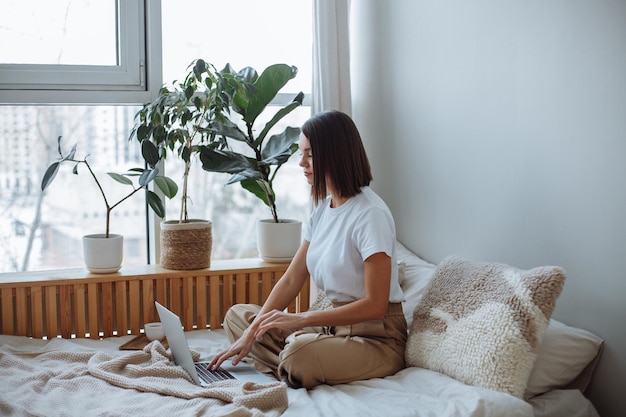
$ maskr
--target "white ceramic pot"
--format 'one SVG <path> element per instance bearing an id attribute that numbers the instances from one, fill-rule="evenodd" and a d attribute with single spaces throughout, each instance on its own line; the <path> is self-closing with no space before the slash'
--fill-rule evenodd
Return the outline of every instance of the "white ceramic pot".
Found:
<path id="1" fill-rule="evenodd" d="M 210 267 L 210 263 L 212 247 L 212 222 L 207 220 L 199 219 L 191 219 L 186 223 L 181 223 L 175 220 L 165 221 L 161 222 L 160 243 L 160 265 L 164 268 L 176 270 L 187 270 L 202 269 Z"/>
<path id="2" fill-rule="evenodd" d="M 123 236 L 118 234 L 110 234 L 107 239 L 104 234 L 92 234 L 83 236 L 83 250 L 84 260 L 87 270 L 93 273 L 103 274 L 116 272 L 121 268 L 123 257 Z"/>
<path id="3" fill-rule="evenodd" d="M 271 262 L 288 262 L 292 260 L 296 253 L 301 243 L 302 222 L 298 220 L 286 219 L 281 219 L 279 223 L 275 223 L 272 219 L 263 219 L 258 221 L 257 226 L 257 247 L 260 257 L 264 260 Z"/>

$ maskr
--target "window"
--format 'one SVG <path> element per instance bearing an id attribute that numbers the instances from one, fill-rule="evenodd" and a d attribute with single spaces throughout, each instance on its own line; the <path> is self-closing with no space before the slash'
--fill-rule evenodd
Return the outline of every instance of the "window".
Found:
<path id="1" fill-rule="evenodd" d="M 140 104 L 150 98 L 150 87 L 146 81 L 155 77 L 147 69 L 159 67 L 160 55 L 152 53 L 150 67 L 146 60 L 147 50 L 155 41 L 146 37 L 148 25 L 158 19 L 157 2 L 145 2 L 141 0 L 113 0 L 105 1 L 83 0 L 60 0 L 52 2 L 37 0 L 8 0 L 3 3 L 3 12 L 0 16 L 0 41 L 3 46 L 0 50 L 0 103 L 104 103 L 129 103 Z"/>
<path id="2" fill-rule="evenodd" d="M 18 49 L 0 51 L 0 209 L 0 240 L 1 272 L 82 267 L 81 235 L 101 232 L 104 227 L 104 207 L 90 177 L 81 171 L 78 176 L 72 175 L 70 166 L 65 166 L 43 196 L 39 187 L 45 167 L 57 157 L 56 142 L 61 135 L 65 150 L 78 143 L 77 158 L 90 153 L 89 159 L 110 194 L 123 194 L 124 187 L 106 176 L 106 172 L 120 172 L 142 163 L 137 144 L 128 140 L 134 116 L 142 103 L 149 101 L 150 88 L 181 77 L 192 60 L 202 58 L 219 67 L 229 62 L 236 70 L 249 65 L 261 71 L 268 65 L 279 62 L 298 66 L 299 75 L 288 83 L 276 104 L 290 100 L 301 90 L 310 98 L 311 84 L 311 1 L 273 0 L 240 0 L 224 2 L 217 0 L 169 0 L 155 1 L 121 0 L 117 2 L 68 0 L 56 2 L 28 0 L 10 0 L 0 19 L 0 42 L 6 46 L 5 39 L 17 39 L 15 32 L 9 35 L 6 23 L 19 10 L 45 10 L 42 5 L 55 4 L 55 12 L 64 7 L 70 26 L 68 8 L 84 14 L 82 21 L 92 21 L 88 31 L 95 37 L 72 58 L 68 48 L 63 48 L 61 60 L 54 62 L 60 51 L 48 55 L 35 53 L 24 54 Z M 227 177 L 204 172 L 198 163 L 194 172 L 191 215 L 213 220 L 213 259 L 255 256 L 255 221 L 269 215 L 264 205 L 237 184 L 224 186 Z M 95 84 L 78 84 L 74 72 L 65 73 L 64 68 L 94 75 L 99 70 L 123 71 L 122 45 L 110 41 L 111 33 L 120 34 L 126 18 L 128 27 L 140 28 L 138 36 L 155 35 L 146 37 L 147 57 L 157 55 L 158 59 L 146 61 L 145 76 L 150 82 L 136 92 L 137 85 L 116 82 L 107 84 L 109 76 L 94 76 Z M 144 264 L 158 240 L 148 234 L 152 213 L 147 211 L 143 197 L 135 196 L 113 210 L 112 232 L 123 233 L 125 238 L 124 265 Z M 308 217 L 309 191 L 294 155 L 277 176 L 278 207 L 282 217 L 304 220 Z M 65 81 L 59 83 L 35 82 L 29 77 L 14 85 L 15 65 L 45 71 Z M 310 115 L 310 108 L 306 104 L 293 113 L 283 123 L 299 127 Z M 32 25 L 36 30 L 53 30 L 60 17 Z M 177 218 L 179 201 L 167 202 L 168 218 Z M 167 175 L 176 178 L 178 167 L 166 166 Z M 117 19 L 115 26 L 99 24 L 110 21 L 111 12 Z M 99 54 L 92 55 L 93 42 L 99 41 Z M 98 25 L 88 14 L 98 9 Z M 27 31 L 20 25 L 11 25 L 13 31 Z M 123 5 L 116 13 L 108 3 Z M 79 27 L 77 34 L 85 35 L 85 29 Z M 128 7 L 137 7 L 138 17 Z M 37 27 L 51 23 L 51 28 Z"/>

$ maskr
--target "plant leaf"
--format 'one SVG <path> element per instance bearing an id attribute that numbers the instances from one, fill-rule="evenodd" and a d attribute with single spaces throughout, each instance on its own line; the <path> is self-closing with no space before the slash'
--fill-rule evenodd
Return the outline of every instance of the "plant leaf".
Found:
<path id="1" fill-rule="evenodd" d="M 300 132 L 300 128 L 288 127 L 281 133 L 270 137 L 266 143 L 262 150 L 263 163 L 270 164 L 279 165 L 279 166 L 285 163 L 293 153 L 292 145 L 298 140 Z"/>
<path id="2" fill-rule="evenodd" d="M 41 190 L 44 191 L 52 182 L 56 176 L 59 170 L 60 166 L 60 162 L 53 162 L 47 169 L 43 177 L 41 185 Z"/>
<path id="3" fill-rule="evenodd" d="M 182 146 L 180 150 L 180 156 L 185 162 L 189 162 L 191 157 L 191 150 L 186 146 Z"/>
<path id="4" fill-rule="evenodd" d="M 249 97 L 249 101 L 244 119 L 245 122 L 253 124 L 255 120 L 259 115 L 288 81 L 295 77 L 297 73 L 297 67 L 281 64 L 275 64 L 266 68 L 255 82 L 254 87 L 256 90 L 256 94 Z"/>
<path id="5" fill-rule="evenodd" d="M 195 63 L 193 70 L 194 74 L 195 74 L 196 78 L 200 79 L 201 78 L 201 74 L 206 70 L 206 64 L 204 60 L 202 59 L 198 59 Z"/>
<path id="6" fill-rule="evenodd" d="M 256 160 L 237 153 L 225 150 L 220 150 L 205 146 L 199 147 L 200 160 L 201 160 L 203 169 L 210 172 L 217 172 L 235 174 L 239 173 L 248 169 L 255 171 L 258 171 L 258 165 Z"/>
<path id="7" fill-rule="evenodd" d="M 160 157 L 159 156 L 159 152 L 157 146 L 149 140 L 143 140 L 141 144 L 141 149 L 142 155 L 144 159 L 152 169 L 156 166 L 159 161 Z"/>
<path id="8" fill-rule="evenodd" d="M 236 173 L 230 177 L 226 184 L 227 185 L 246 180 L 262 180 L 262 178 L 259 171 L 254 169 L 246 169 Z"/>
<path id="9" fill-rule="evenodd" d="M 136 167 L 137 168 L 130 168 L 128 171 L 130 172 L 124 175 L 128 176 L 137 176 L 144 172 L 145 170 L 144 168 L 140 168 Z M 158 171 L 158 168 L 155 168 L 156 171 Z"/>
<path id="10" fill-rule="evenodd" d="M 57 141 L 57 150 L 61 158 L 62 158 L 62 151 L 61 144 L 62 136 L 58 136 Z"/>
<path id="11" fill-rule="evenodd" d="M 267 122 L 263 129 L 256 138 L 253 146 L 257 147 L 264 139 L 268 133 L 271 128 L 279 121 L 293 110 L 303 104 L 304 95 L 301 91 L 294 99 L 291 103 L 282 108 L 275 114 L 271 120 Z"/>
<path id="12" fill-rule="evenodd" d="M 63 160 L 71 160 L 74 158 L 77 148 L 77 144 L 74 144 L 69 153 L 66 157 L 63 158 Z"/>
<path id="13" fill-rule="evenodd" d="M 136 136 L 139 141 L 143 141 L 149 137 L 149 129 L 147 125 L 146 124 L 142 124 L 137 128 L 136 132 Z"/>
<path id="14" fill-rule="evenodd" d="M 108 175 L 116 181 L 123 184 L 132 186 L 132 181 L 128 178 L 120 174 L 109 172 L 106 174 Z"/>
<path id="15" fill-rule="evenodd" d="M 165 217 L 165 208 L 163 203 L 157 194 L 150 190 L 146 190 L 146 199 L 149 205 L 158 217 L 162 218 Z"/>
<path id="16" fill-rule="evenodd" d="M 176 195 L 178 191 L 178 186 L 171 178 L 163 176 L 157 176 L 154 180 L 157 187 L 162 191 L 164 195 L 170 199 Z"/>
<path id="17" fill-rule="evenodd" d="M 264 181 L 260 180 L 249 179 L 245 179 L 240 182 L 242 187 L 253 194 L 264 202 L 268 206 L 270 206 L 267 196 L 261 183 L 266 183 Z"/>
<path id="18" fill-rule="evenodd" d="M 243 131 L 233 122 L 226 118 L 222 120 L 217 120 L 211 125 L 210 130 L 214 132 L 218 135 L 227 136 L 225 137 L 231 138 L 238 141 L 247 142 L 247 138 Z"/>
<path id="19" fill-rule="evenodd" d="M 141 187 L 145 187 L 148 184 L 157 176 L 158 172 L 158 170 L 152 170 L 148 169 L 150 170 L 145 170 L 140 176 L 138 182 Z"/>

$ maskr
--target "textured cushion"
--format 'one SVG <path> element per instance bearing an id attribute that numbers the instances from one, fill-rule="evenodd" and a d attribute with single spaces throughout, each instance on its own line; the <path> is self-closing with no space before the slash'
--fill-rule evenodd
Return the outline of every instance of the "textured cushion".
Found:
<path id="1" fill-rule="evenodd" d="M 540 267 L 525 271 L 501 264 L 469 261 L 455 256 L 449 256 L 438 265 L 421 301 L 415 309 L 407 343 L 406 354 L 407 365 L 426 368 L 445 374 L 469 385 L 479 386 L 507 393 L 522 399 L 536 356 L 536 351 L 562 289 L 565 279 L 564 271 L 558 267 Z"/>
<path id="2" fill-rule="evenodd" d="M 318 293 L 316 298 L 309 308 L 308 310 L 310 311 L 321 310 L 329 309 L 333 307 L 332 302 L 327 298 L 326 294 L 322 291 L 318 290 Z"/>
<path id="3" fill-rule="evenodd" d="M 603 340 L 594 334 L 582 329 L 569 326 L 552 319 L 547 328 L 537 351 L 537 358 L 527 384 L 525 399 L 556 389 L 577 389 L 584 392 L 589 384 L 592 374 L 601 354 L 603 346 Z"/>

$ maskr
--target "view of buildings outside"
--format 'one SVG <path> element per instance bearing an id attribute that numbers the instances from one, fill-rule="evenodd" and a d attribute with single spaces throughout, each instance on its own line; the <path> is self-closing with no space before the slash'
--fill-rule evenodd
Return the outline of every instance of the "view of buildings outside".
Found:
<path id="1" fill-rule="evenodd" d="M 4 105 L 0 107 L 0 260 L 0 272 L 7 272 L 82 267 L 82 235 L 105 232 L 105 206 L 98 190 L 84 166 L 79 167 L 79 175 L 72 175 L 72 164 L 65 164 L 45 194 L 41 192 L 40 184 L 46 167 L 58 157 L 57 138 L 61 135 L 64 153 L 77 143 L 76 159 L 82 159 L 87 155 L 111 202 L 127 194 L 131 189 L 110 179 L 106 172 L 122 173 L 130 168 L 144 165 L 138 144 L 128 140 L 139 106 L 38 106 Z M 311 1 L 271 0 L 273 7 L 259 7 L 254 0 L 240 0 L 231 2 L 178 0 L 163 0 L 163 77 L 166 82 L 182 77 L 189 63 L 196 58 L 202 58 L 221 68 L 229 61 L 237 70 L 249 65 L 260 71 L 272 63 L 286 63 L 299 67 L 299 75 L 284 88 L 287 93 L 310 92 L 311 78 Z M 269 211 L 262 202 L 236 184 L 225 186 L 228 176 L 203 171 L 198 160 L 192 175 L 190 217 L 210 219 L 213 223 L 213 259 L 256 257 L 256 220 L 269 216 Z M 124 234 L 124 265 L 145 264 L 148 258 L 148 243 L 153 244 L 159 239 L 147 234 L 148 213 L 143 192 L 139 192 L 112 211 L 111 232 Z M 298 165 L 299 155 L 294 155 L 278 174 L 276 181 L 279 216 L 306 221 L 310 208 L 309 189 Z M 206 26 L 181 26 L 180 12 L 193 10 L 197 16 L 208 13 L 217 16 L 230 16 L 242 7 L 257 8 L 249 13 L 250 23 L 239 18 L 238 23 L 250 29 L 237 38 L 237 31 L 229 27 L 231 20 L 215 18 L 213 31 L 221 40 L 206 36 Z M 310 115 L 310 107 L 302 106 L 284 119 L 282 126 L 300 126 Z M 175 159 L 167 161 L 166 174 L 176 180 L 183 174 Z M 180 199 L 166 202 L 167 219 L 178 218 Z M 286 32 L 284 24 L 299 21 L 298 30 L 293 33 Z"/>
<path id="2" fill-rule="evenodd" d="M 143 166 L 139 147 L 127 140 L 137 106 L 0 106 L 0 255 L 3 259 L 1 272 L 77 267 L 82 265 L 82 234 L 104 233 L 106 208 L 96 185 L 84 166 L 79 167 L 79 175 L 72 175 L 73 164 L 66 163 L 45 193 L 41 192 L 41 180 L 48 165 L 58 157 L 57 138 L 61 135 L 64 154 L 77 144 L 76 158 L 81 159 L 88 155 L 88 159 L 105 190 L 110 201 L 115 202 L 130 190 L 107 176 L 106 172 L 124 172 L 130 167 Z M 125 263 L 146 263 L 146 215 L 144 193 L 140 192 L 131 199 L 124 202 L 112 212 L 111 228 L 113 233 L 122 233 L 125 237 Z"/>

